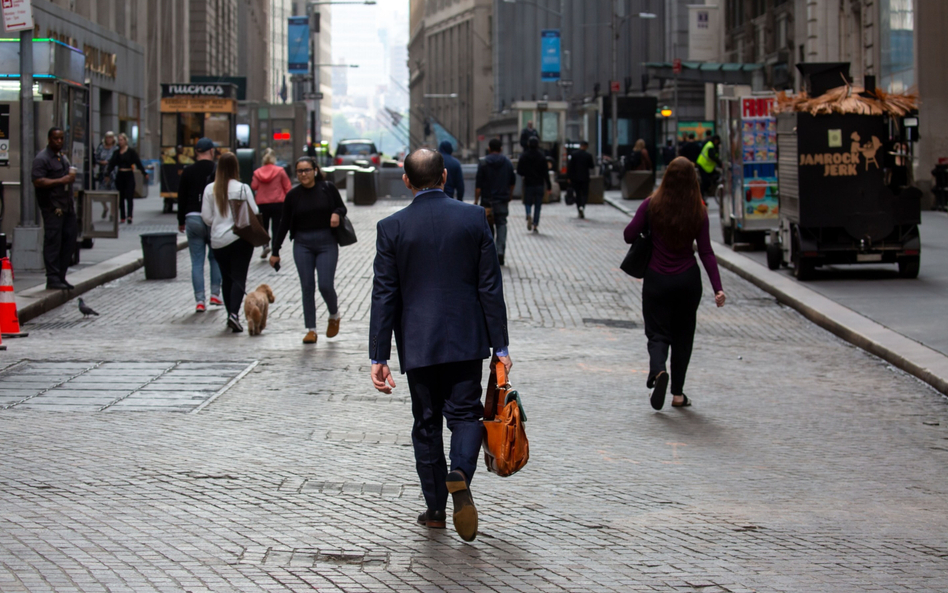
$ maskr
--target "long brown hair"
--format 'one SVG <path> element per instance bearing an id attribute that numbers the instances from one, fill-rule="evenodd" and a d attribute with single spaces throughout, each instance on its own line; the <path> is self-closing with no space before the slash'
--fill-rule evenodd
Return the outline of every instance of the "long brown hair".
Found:
<path id="1" fill-rule="evenodd" d="M 216 206 L 218 211 L 221 215 L 225 215 L 229 211 L 228 192 L 229 181 L 233 179 L 239 179 L 239 164 L 236 156 L 232 153 L 224 153 L 218 160 L 214 185 L 213 190 Z"/>
<path id="2" fill-rule="evenodd" d="M 649 205 L 649 223 L 658 233 L 665 244 L 673 250 L 689 249 L 700 231 L 706 215 L 706 208 L 703 202 L 698 179 L 694 164 L 685 157 L 677 157 L 668 165 L 659 188 L 652 196 Z"/>

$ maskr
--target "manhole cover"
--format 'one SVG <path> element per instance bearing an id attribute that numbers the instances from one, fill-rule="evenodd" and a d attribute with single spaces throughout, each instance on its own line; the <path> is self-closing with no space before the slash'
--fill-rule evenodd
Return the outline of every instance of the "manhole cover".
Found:
<path id="1" fill-rule="evenodd" d="M 0 372 L 0 409 L 30 409 L 52 411 L 94 412 L 105 411 L 164 411 L 191 412 L 202 408 L 225 391 L 254 367 L 257 362 L 218 363 L 178 361 L 174 362 L 108 361 L 55 362 L 50 361 L 23 361 Z"/>

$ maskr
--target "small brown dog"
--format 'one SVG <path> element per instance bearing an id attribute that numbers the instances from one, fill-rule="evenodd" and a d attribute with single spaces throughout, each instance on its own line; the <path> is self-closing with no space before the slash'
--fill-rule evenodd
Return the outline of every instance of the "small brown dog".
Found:
<path id="1" fill-rule="evenodd" d="M 271 288 L 266 284 L 261 284 L 252 292 L 246 295 L 244 303 L 244 309 L 247 325 L 248 335 L 259 335 L 265 329 L 267 321 L 269 303 L 273 303 L 275 299 Z"/>

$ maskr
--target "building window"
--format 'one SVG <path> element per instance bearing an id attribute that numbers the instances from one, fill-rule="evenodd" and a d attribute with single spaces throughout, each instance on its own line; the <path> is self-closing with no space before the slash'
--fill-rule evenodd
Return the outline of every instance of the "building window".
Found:
<path id="1" fill-rule="evenodd" d="M 914 23 L 913 0 L 881 0 L 880 5 L 881 69 L 881 87 L 890 92 L 905 92 L 915 84 L 914 49 Z"/>

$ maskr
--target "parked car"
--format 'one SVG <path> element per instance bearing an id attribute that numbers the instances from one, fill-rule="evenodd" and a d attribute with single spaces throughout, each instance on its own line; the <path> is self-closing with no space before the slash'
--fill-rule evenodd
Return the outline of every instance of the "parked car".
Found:
<path id="1" fill-rule="evenodd" d="M 380 154 L 375 145 L 371 140 L 363 139 L 346 139 L 339 142 L 334 162 L 335 166 L 350 166 L 354 165 L 365 166 L 379 166 L 381 161 Z"/>

